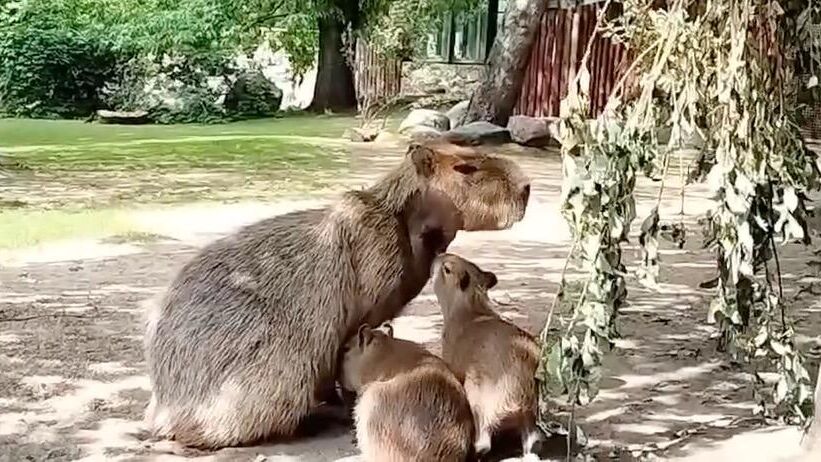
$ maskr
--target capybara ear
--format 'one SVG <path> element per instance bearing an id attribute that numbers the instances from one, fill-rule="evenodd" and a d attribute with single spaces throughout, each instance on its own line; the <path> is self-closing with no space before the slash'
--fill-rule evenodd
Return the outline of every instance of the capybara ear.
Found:
<path id="1" fill-rule="evenodd" d="M 435 159 L 436 155 L 434 151 L 428 147 L 417 143 L 415 143 L 410 145 L 408 152 L 415 167 L 417 174 L 425 178 L 429 177 L 434 173 Z"/>
<path id="2" fill-rule="evenodd" d="M 479 167 L 477 167 L 468 163 L 461 162 L 463 163 L 458 163 L 453 166 L 453 170 L 464 175 L 468 175 L 477 171 Z"/>
<path id="3" fill-rule="evenodd" d="M 359 348 L 363 348 L 369 344 L 370 344 L 373 338 L 373 334 L 371 326 L 366 323 L 360 326 L 357 334 L 358 338 L 358 342 Z"/>
<path id="4" fill-rule="evenodd" d="M 466 270 L 461 276 L 459 281 L 461 290 L 463 291 L 467 290 L 470 284 L 470 276 L 469 274 Z"/>
<path id="5" fill-rule="evenodd" d="M 497 276 L 493 272 L 487 271 L 483 271 L 484 285 L 486 289 L 490 289 L 497 285 L 498 281 Z"/>

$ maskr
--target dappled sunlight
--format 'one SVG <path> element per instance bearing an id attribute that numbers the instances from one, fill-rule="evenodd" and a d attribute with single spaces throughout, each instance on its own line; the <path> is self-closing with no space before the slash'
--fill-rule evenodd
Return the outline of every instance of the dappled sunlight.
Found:
<path id="1" fill-rule="evenodd" d="M 149 385 L 147 377 L 143 376 L 134 376 L 108 383 L 83 379 L 79 380 L 68 380 L 57 377 L 47 377 L 49 383 L 56 381 L 64 381 L 73 386 L 73 390 L 68 394 L 57 396 L 35 403 L 25 404 L 25 412 L 0 413 L 0 435 L 18 435 L 22 439 L 28 438 L 44 442 L 58 437 L 58 432 L 62 429 L 76 424 L 85 415 L 94 411 L 89 407 L 93 400 L 107 400 L 123 390 L 138 388 L 148 389 Z M 30 427 L 39 423 L 48 427 L 41 427 L 35 432 L 30 431 Z M 34 378 L 34 383 L 39 383 L 38 378 Z"/>
<path id="2" fill-rule="evenodd" d="M 112 361 L 110 362 L 92 363 L 88 365 L 88 369 L 91 373 L 98 374 L 115 374 L 119 375 L 126 374 L 132 374 L 137 372 L 136 368 L 124 366 L 120 361 Z"/>
<path id="3" fill-rule="evenodd" d="M 613 425 L 613 431 L 617 432 L 632 433 L 642 435 L 659 435 L 669 431 L 670 427 L 666 426 L 649 424 L 650 423 L 628 423 L 626 424 L 617 424 Z"/>
<path id="4" fill-rule="evenodd" d="M 443 324 L 443 320 L 441 315 L 434 314 L 426 316 L 406 315 L 398 317 L 393 321 L 394 333 L 396 337 L 425 344 L 438 342 L 440 337 Z"/>
<path id="5" fill-rule="evenodd" d="M 176 272 L 200 247 L 244 225 L 269 216 L 324 205 L 343 189 L 365 186 L 397 164 L 407 148 L 400 143 L 353 144 L 326 138 L 319 143 L 326 149 L 342 145 L 345 174 L 326 168 L 320 194 L 289 200 L 267 194 L 280 188 L 297 192 L 304 172 L 298 169 L 281 172 L 233 172 L 211 169 L 132 173 L 99 181 L 106 201 L 138 183 L 150 197 L 154 188 L 191 192 L 193 198 L 180 205 L 154 205 L 128 211 L 133 234 L 118 233 L 103 240 L 71 241 L 0 253 L 0 312 L 31 320 L 0 323 L 0 387 L 0 434 L 26 444 L 81 448 L 83 460 L 132 460 L 136 456 L 151 460 L 190 460 L 181 457 L 144 452 L 140 422 L 150 393 L 142 347 L 145 311 L 155 306 Z M 576 408 L 579 423 L 594 444 L 692 461 L 768 459 L 737 458 L 734 452 L 759 440 L 785 448 L 794 446 L 792 428 L 764 432 L 747 420 L 752 410 L 750 375 L 728 364 L 724 356 L 715 352 L 714 327 L 705 324 L 708 305 L 716 290 L 699 288 L 699 284 L 715 275 L 715 255 L 701 246 L 695 221 L 710 205 L 704 185 L 687 186 L 685 216 L 679 216 L 677 173 L 672 173 L 661 204 L 662 221 L 686 223 L 688 240 L 682 250 L 661 239 L 661 267 L 658 290 L 641 287 L 632 275 L 628 277 L 628 298 L 616 323 L 622 336 L 605 356 L 600 395 L 588 406 Z M 503 147 L 495 150 L 518 161 L 532 178 L 532 199 L 523 220 L 504 231 L 459 233 L 449 249 L 496 273 L 499 283 L 488 293 L 503 318 L 535 334 L 541 330 L 559 284 L 572 236 L 560 213 L 561 163 L 556 152 Z M 314 437 L 250 447 L 226 449 L 195 459 L 205 461 L 252 460 L 261 453 L 269 462 L 357 460 L 350 429 L 332 427 Z M 807 271 L 805 251 L 797 245 L 780 248 L 791 304 L 802 318 L 797 338 L 801 344 L 821 346 L 821 303 L 817 303 L 821 279 L 817 269 Z M 439 351 L 443 316 L 429 283 L 393 322 L 395 336 L 423 343 L 435 352 Z M 638 215 L 623 257 L 632 272 L 641 258 L 637 237 L 639 224 L 656 200 L 659 184 L 639 177 L 636 190 Z M 160 135 L 132 141 L 134 146 L 155 144 L 183 146 L 184 138 L 165 140 Z M 568 407 L 558 398 L 552 411 L 558 420 L 566 421 Z M 581 269 L 571 262 L 565 276 L 570 282 L 585 277 Z M 14 194 L 26 194 L 44 178 L 34 177 Z M 207 142 L 210 137 L 203 133 L 188 136 L 188 142 Z M 559 332 L 562 313 L 555 317 L 551 333 Z M 699 453 L 716 458 L 675 458 Z M 232 192 L 246 187 L 254 197 Z M 213 202 L 214 197 L 230 199 L 232 203 Z M 266 136 L 258 139 L 286 139 L 282 135 Z M 800 294 L 796 283 L 810 287 Z M 54 189 L 50 200 L 62 193 Z M 239 133 L 237 139 L 253 139 Z M 293 178 L 293 186 L 281 178 Z"/>
<path id="6" fill-rule="evenodd" d="M 120 458 L 124 460 L 133 457 L 127 453 L 129 449 L 140 443 L 133 435 L 142 430 L 142 422 L 117 418 L 107 418 L 96 423 L 96 428 L 79 430 L 71 436 L 78 440 L 79 445 L 84 451 L 86 456 L 78 461 L 109 460 L 117 460 L 116 451 L 124 451 L 126 454 L 120 454 Z"/>
<path id="7" fill-rule="evenodd" d="M 121 257 L 136 254 L 144 251 L 140 246 L 128 244 L 105 244 L 95 240 L 82 239 L 63 242 L 55 242 L 43 244 L 35 248 L 18 250 L 0 250 L 0 262 L 9 267 L 23 267 L 30 264 L 41 263 L 52 263 L 90 259 Z"/>
<path id="8" fill-rule="evenodd" d="M 784 462 L 800 454 L 801 431 L 797 428 L 780 426 L 775 428 L 757 429 L 737 433 L 719 441 L 707 441 L 703 438 L 694 438 L 692 442 L 688 442 L 673 450 L 666 460 L 680 462 L 742 461 L 747 462 Z"/>

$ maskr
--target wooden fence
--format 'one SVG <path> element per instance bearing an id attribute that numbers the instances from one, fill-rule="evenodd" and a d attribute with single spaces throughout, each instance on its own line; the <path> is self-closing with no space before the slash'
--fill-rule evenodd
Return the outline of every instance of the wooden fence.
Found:
<path id="1" fill-rule="evenodd" d="M 549 8 L 543 16 L 540 28 L 532 50 L 519 99 L 513 113 L 537 117 L 558 116 L 560 102 L 567 94 L 568 84 L 575 76 L 579 68 L 588 42 L 594 31 L 600 4 L 588 4 L 569 8 Z M 591 77 L 590 82 L 590 115 L 596 117 L 603 109 L 609 95 L 621 74 L 626 67 L 627 52 L 623 46 L 597 34 L 592 45 L 588 66 Z"/>
<path id="2" fill-rule="evenodd" d="M 360 111 L 365 110 L 374 104 L 378 104 L 400 94 L 401 88 L 401 60 L 386 59 L 374 51 L 362 40 L 357 40 L 356 48 L 354 72 L 356 94 Z"/>

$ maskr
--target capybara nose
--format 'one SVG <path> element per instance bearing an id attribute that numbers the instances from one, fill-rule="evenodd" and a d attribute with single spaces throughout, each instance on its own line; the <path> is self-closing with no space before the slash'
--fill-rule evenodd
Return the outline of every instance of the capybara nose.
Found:
<path id="1" fill-rule="evenodd" d="M 527 205 L 530 195 L 530 184 L 526 184 L 523 188 L 521 195 L 523 203 L 523 204 Z"/>

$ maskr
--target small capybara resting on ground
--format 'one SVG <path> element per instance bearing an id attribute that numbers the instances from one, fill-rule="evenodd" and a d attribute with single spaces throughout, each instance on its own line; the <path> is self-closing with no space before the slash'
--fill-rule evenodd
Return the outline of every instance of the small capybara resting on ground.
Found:
<path id="1" fill-rule="evenodd" d="M 377 331 L 364 324 L 357 334 L 345 346 L 342 355 L 340 381 L 344 389 L 356 392 L 358 397 L 354 412 L 357 442 L 366 462 L 465 462 L 473 452 L 474 429 L 471 409 L 462 385 L 443 361 L 430 353 L 422 346 L 413 342 L 393 338 L 392 328 L 387 324 Z"/>
<path id="2" fill-rule="evenodd" d="M 299 211 L 262 220 L 207 246 L 180 270 L 160 305 L 148 315 L 145 340 L 146 356 L 153 392 L 146 413 L 147 425 L 154 438 L 172 439 L 184 445 L 205 449 L 250 444 L 269 438 L 292 436 L 300 423 L 330 390 L 336 377 L 339 349 L 364 321 L 374 326 L 393 318 L 427 283 L 433 258 L 446 249 L 457 230 L 504 230 L 523 218 L 530 191 L 529 181 L 514 162 L 449 145 L 428 146 L 413 144 L 399 165 L 369 189 L 347 192 L 333 205 L 320 209 Z"/>
<path id="3" fill-rule="evenodd" d="M 504 320 L 492 309 L 487 291 L 496 285 L 497 279 L 495 275 L 456 255 L 445 254 L 437 257 L 434 266 L 434 290 L 443 312 L 443 358 L 463 383 L 473 413 L 476 430 L 475 450 L 479 457 L 491 450 L 491 436 L 499 430 L 514 429 L 520 431 L 525 460 L 539 460 L 533 448 L 542 438 L 536 425 L 537 393 L 535 376 L 540 350 L 537 342 L 533 336 L 511 323 Z"/>

